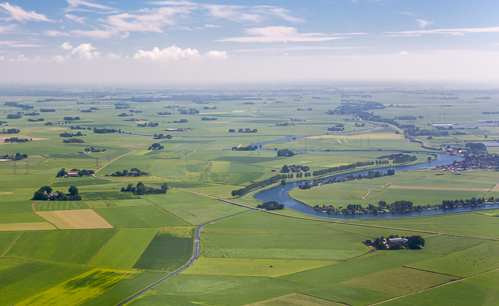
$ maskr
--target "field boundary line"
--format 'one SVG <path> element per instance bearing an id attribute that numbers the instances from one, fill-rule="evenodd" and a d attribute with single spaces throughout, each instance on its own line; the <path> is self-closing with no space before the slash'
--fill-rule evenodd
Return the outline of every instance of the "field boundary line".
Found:
<path id="1" fill-rule="evenodd" d="M 85 264 L 85 265 L 89 265 L 90 262 L 101 252 L 103 248 L 109 244 L 109 243 L 123 228 L 119 229 L 118 229 L 112 237 L 97 251 Z"/>
<path id="2" fill-rule="evenodd" d="M 15 240 L 7 249 L 2 255 L 1 253 L 1 257 L 4 257 L 13 246 L 19 239 L 24 233 L 24 231 L 23 231 L 21 232 L 20 233 L 20 234 Z"/>
<path id="3" fill-rule="evenodd" d="M 494 272 L 499 271 L 499 268 L 498 268 L 486 271 L 471 276 L 465 277 L 455 280 L 439 285 L 427 288 L 422 290 L 397 297 L 392 298 L 387 300 L 371 304 L 368 306 L 372 306 L 381 304 L 395 300 L 409 296 L 421 293 L 430 290 L 438 288 L 455 283 L 464 281 L 475 277 Z"/>
<path id="4" fill-rule="evenodd" d="M 371 189 L 369 189 L 367 193 L 363 198 L 364 201 L 369 195 L 371 191 Z"/>
<path id="5" fill-rule="evenodd" d="M 129 152 L 115 158 L 102 166 L 94 172 L 95 173 L 91 175 L 95 178 L 101 179 L 101 178 L 96 176 L 97 173 L 101 170 L 109 165 L 113 162 L 119 159 L 137 151 L 138 149 L 135 148 L 135 149 Z"/>

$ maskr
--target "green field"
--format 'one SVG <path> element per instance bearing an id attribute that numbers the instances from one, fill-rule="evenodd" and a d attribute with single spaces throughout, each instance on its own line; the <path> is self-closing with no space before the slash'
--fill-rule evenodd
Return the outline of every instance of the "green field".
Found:
<path id="1" fill-rule="evenodd" d="M 125 228 L 120 230 L 99 252 L 89 263 L 89 265 L 121 270 L 128 270 L 132 268 L 137 260 L 147 247 L 156 234 L 158 230 L 154 228 L 141 229 L 131 228 Z"/>
<path id="2" fill-rule="evenodd" d="M 190 227 L 183 228 L 180 227 L 176 228 L 168 228 L 160 229 L 144 251 L 133 267 L 139 269 L 162 271 L 174 271 L 186 264 L 193 255 L 194 237 L 194 228 Z"/>
<path id="3" fill-rule="evenodd" d="M 117 231 L 113 229 L 105 230 L 69 230 L 47 231 L 38 231 L 24 232 L 21 236 L 9 250 L 6 255 L 14 257 L 28 258 L 61 262 L 68 262 L 84 264 L 88 262 L 111 238 Z"/>
<path id="4" fill-rule="evenodd" d="M 0 134 L 0 155 L 28 154 L 28 159 L 0 163 L 0 305 L 114 305 L 186 265 L 195 253 L 195 229 L 201 225 L 199 257 L 193 265 L 132 301 L 127 305 L 366 305 L 386 301 L 385 305 L 494 305 L 499 297 L 499 243 L 499 226 L 499 209 L 403 218 L 334 220 L 309 216 L 290 209 L 267 213 L 231 204 L 227 201 L 255 207 L 260 203 L 252 197 L 257 191 L 236 199 L 230 192 L 279 174 L 284 164 L 309 166 L 310 172 L 360 162 L 372 162 L 383 156 L 398 152 L 417 156 L 415 163 L 426 163 L 430 153 L 444 153 L 447 146 L 465 149 L 467 143 L 498 142 L 499 128 L 493 124 L 483 125 L 475 120 L 492 120 L 495 115 L 482 113 L 494 111 L 499 95 L 491 90 L 416 89 L 412 88 L 330 87 L 326 89 L 217 89 L 175 90 L 115 89 L 83 90 L 72 88 L 43 91 L 8 89 L 0 97 L 0 120 L 3 128 L 19 128 L 19 134 Z M 311 206 L 331 205 L 344 208 L 350 204 L 368 205 L 403 200 L 411 201 L 416 205 L 441 204 L 443 200 L 499 197 L 499 176 L 492 166 L 482 166 L 468 170 L 423 169 L 396 173 L 392 176 L 330 184 L 308 190 L 293 189 L 289 195 Z M 92 208 L 115 229 L 81 229 L 59 230 L 35 213 L 43 211 L 63 211 Z M 362 241 L 391 235 L 405 236 L 420 235 L 426 240 L 423 250 L 375 251 Z M 399 127 L 383 122 L 366 120 L 352 114 L 332 114 L 328 112 L 347 102 L 378 101 L 385 107 L 365 110 L 386 119 L 394 119 Z M 32 194 L 44 185 L 56 191 L 67 193 L 70 186 L 76 186 L 83 201 L 35 201 Z M 441 133 L 433 124 L 444 122 L 466 125 L 470 128 L 448 130 L 450 134 L 432 137 L 403 135 L 409 127 Z M 121 191 L 121 187 L 142 182 L 147 188 L 158 188 L 165 182 L 170 188 L 166 194 L 135 194 Z M 45 107 L 56 111 L 7 120 L 7 115 L 28 111 L 4 102 L 32 105 L 35 112 Z M 61 168 L 99 171 L 94 176 L 55 178 Z M 59 133 L 82 131 L 84 143 L 63 143 Z M 133 168 L 148 173 L 142 176 L 110 176 Z M 23 143 L 4 144 L 3 139 L 11 136 L 34 139 Z M 293 157 L 278 157 L 275 149 L 296 150 Z M 125 133 L 94 133 L 93 128 L 112 128 Z M 262 150 L 231 150 L 262 142 Z M 159 122 L 156 127 L 140 127 L 137 122 Z M 172 139 L 152 139 L 154 134 L 170 134 Z M 80 153 L 91 147 L 107 150 L 103 152 Z M 440 150 L 425 149 L 412 137 L 429 145 Z M 255 133 L 236 132 L 240 128 L 258 129 Z M 147 150 L 154 143 L 160 143 L 165 149 Z M 180 114 L 188 109 L 196 109 L 200 114 Z M 301 181 L 294 172 L 288 182 Z M 66 121 L 69 116 L 80 116 L 81 120 Z M 30 122 L 26 119 L 42 117 L 44 121 Z M 488 153 L 499 153 L 497 148 L 489 146 Z M 344 131 L 327 130 L 337 126 L 343 127 Z M 186 127 L 184 132 L 165 130 Z M 364 171 L 378 166 L 357 167 Z M 75 223 L 94 220 L 65 220 Z M 314 110 L 299 111 L 306 105 Z M 397 166 L 391 161 L 382 167 Z M 172 123 L 185 118 L 188 123 Z M 201 117 L 218 118 L 209 122 Z M 459 97 L 444 101 L 440 97 Z M 80 112 L 93 107 L 92 113 Z"/>
<path id="5" fill-rule="evenodd" d="M 148 206 L 136 207 L 133 206 L 129 207 L 122 207 L 100 208 L 94 210 L 114 227 L 134 227 L 139 228 L 156 227 L 179 226 L 186 226 L 188 224 L 178 218 L 155 206 Z"/>

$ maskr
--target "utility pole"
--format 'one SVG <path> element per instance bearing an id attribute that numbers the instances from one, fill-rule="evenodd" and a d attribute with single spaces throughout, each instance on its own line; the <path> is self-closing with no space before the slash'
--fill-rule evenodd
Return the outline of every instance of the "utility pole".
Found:
<path id="1" fill-rule="evenodd" d="M 25 173 L 29 174 L 29 161 L 26 161 L 27 172 Z"/>

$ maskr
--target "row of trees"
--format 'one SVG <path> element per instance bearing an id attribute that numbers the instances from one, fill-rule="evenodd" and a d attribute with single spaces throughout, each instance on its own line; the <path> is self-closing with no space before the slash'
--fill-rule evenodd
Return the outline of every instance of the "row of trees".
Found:
<path id="1" fill-rule="evenodd" d="M 369 166 L 373 165 L 376 163 L 373 161 L 369 161 L 367 162 L 360 162 L 354 163 L 347 165 L 338 166 L 326 169 L 319 170 L 315 171 L 312 172 L 313 176 L 320 176 L 335 172 L 350 170 L 354 169 L 358 167 Z"/>
<path id="2" fill-rule="evenodd" d="M 239 128 L 237 131 L 239 133 L 257 133 L 257 129 L 244 128 L 246 129 Z M 236 130 L 234 129 L 229 129 L 229 133 L 236 132 Z"/>
<path id="3" fill-rule="evenodd" d="M 270 185 L 279 182 L 282 178 L 286 178 L 286 176 L 283 177 L 283 175 L 279 174 L 263 181 L 255 182 L 245 187 L 240 189 L 234 190 L 231 193 L 232 197 L 241 196 L 254 189 Z"/>
<path id="4" fill-rule="evenodd" d="M 253 146 L 251 145 L 247 145 L 249 146 L 241 147 L 232 147 L 231 150 L 234 151 L 253 151 L 258 149 L 258 146 L 257 145 Z"/>
<path id="5" fill-rule="evenodd" d="M 63 143 L 84 143 L 84 140 L 75 138 L 70 138 L 72 139 L 67 139 L 63 140 Z"/>
<path id="6" fill-rule="evenodd" d="M 1 133 L 4 134 L 16 134 L 20 132 L 20 130 L 15 128 L 10 128 L 12 129 L 3 129 Z"/>
<path id="7" fill-rule="evenodd" d="M 166 194 L 168 189 L 167 183 L 163 183 L 160 187 L 158 190 L 158 188 L 146 187 L 142 182 L 138 182 L 135 187 L 133 184 L 128 184 L 127 188 L 123 187 L 121 188 L 121 192 L 130 192 L 136 195 L 158 194 Z"/>
<path id="8" fill-rule="evenodd" d="M 4 142 L 11 143 L 19 143 L 28 142 L 32 140 L 33 139 L 24 138 L 12 137 L 10 138 L 4 139 Z"/>
<path id="9" fill-rule="evenodd" d="M 115 173 L 107 174 L 105 175 L 108 176 L 120 177 L 129 176 L 133 176 L 137 177 L 142 176 L 146 176 L 150 174 L 148 172 L 144 172 L 140 170 L 137 168 L 132 168 L 130 171 L 126 170 L 126 169 L 122 171 L 116 171 Z"/>
<path id="10" fill-rule="evenodd" d="M 83 134 L 79 131 L 76 133 L 71 133 L 65 132 L 60 134 L 60 137 L 67 137 L 82 136 L 87 136 Z"/>

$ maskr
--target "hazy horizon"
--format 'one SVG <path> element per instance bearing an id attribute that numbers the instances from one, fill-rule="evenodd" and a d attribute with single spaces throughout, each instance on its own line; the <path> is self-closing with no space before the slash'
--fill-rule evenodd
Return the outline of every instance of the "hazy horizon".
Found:
<path id="1" fill-rule="evenodd" d="M 472 5 L 464 1 L 399 1 L 343 0 L 306 3 L 299 1 L 148 1 L 128 3 L 103 1 L 63 0 L 36 1 L 0 2 L 0 82 L 11 84 L 152 84 L 158 85 L 215 84 L 240 84 L 357 81 L 493 82 L 499 80 L 499 41 L 496 36 L 499 31 L 494 13 L 499 7 L 499 3 L 492 1 L 481 1 Z"/>

